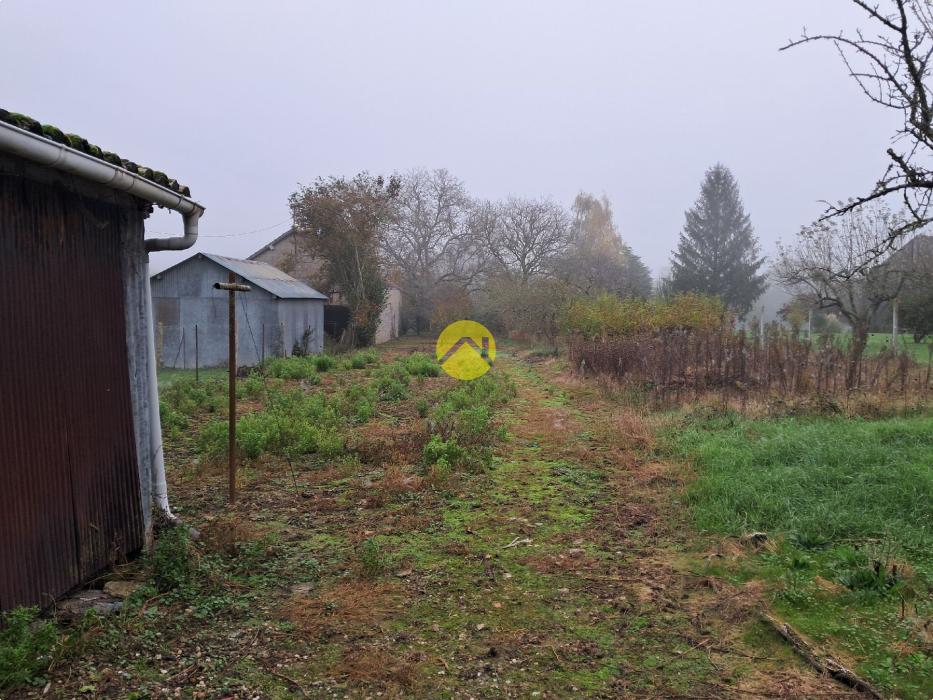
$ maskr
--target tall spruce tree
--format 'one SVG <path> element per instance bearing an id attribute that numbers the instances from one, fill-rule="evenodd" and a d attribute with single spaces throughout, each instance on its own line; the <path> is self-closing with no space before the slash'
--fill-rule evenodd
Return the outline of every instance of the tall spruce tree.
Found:
<path id="1" fill-rule="evenodd" d="M 705 173 L 699 197 L 693 207 L 685 213 L 685 223 L 677 248 L 671 259 L 671 290 L 675 292 L 694 292 L 719 297 L 726 306 L 741 316 L 745 315 L 766 289 L 765 275 L 758 273 L 764 262 L 749 217 L 744 209 L 736 181 L 728 168 L 721 164 L 716 164 Z"/>

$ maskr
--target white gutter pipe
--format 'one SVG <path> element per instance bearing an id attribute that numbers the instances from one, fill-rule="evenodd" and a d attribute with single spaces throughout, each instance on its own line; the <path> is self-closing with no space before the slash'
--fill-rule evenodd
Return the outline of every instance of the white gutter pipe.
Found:
<path id="1" fill-rule="evenodd" d="M 82 178 L 132 195 L 182 214 L 183 220 L 183 236 L 162 239 L 149 239 L 144 242 L 146 252 L 187 249 L 194 245 L 198 236 L 198 222 L 204 211 L 204 207 L 191 199 L 120 167 L 4 122 L 0 122 L 0 151 L 10 153 L 54 169 L 73 174 Z M 153 504 L 171 521 L 177 521 L 169 506 L 160 421 L 153 316 L 148 258 L 144 267 L 147 323 L 149 405 L 152 496 Z"/>

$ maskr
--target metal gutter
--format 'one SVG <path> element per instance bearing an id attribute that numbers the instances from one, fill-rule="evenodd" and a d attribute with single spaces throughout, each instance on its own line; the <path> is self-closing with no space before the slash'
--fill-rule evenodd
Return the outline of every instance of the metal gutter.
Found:
<path id="1" fill-rule="evenodd" d="M 189 248 L 196 242 L 198 234 L 198 220 L 204 212 L 204 207 L 193 200 L 125 169 L 7 123 L 0 122 L 0 150 L 13 154 L 51 168 L 76 175 L 83 178 L 132 195 L 166 208 L 179 212 L 183 218 L 183 236 L 164 239 L 150 239 L 146 241 L 146 251 L 181 250 Z"/>

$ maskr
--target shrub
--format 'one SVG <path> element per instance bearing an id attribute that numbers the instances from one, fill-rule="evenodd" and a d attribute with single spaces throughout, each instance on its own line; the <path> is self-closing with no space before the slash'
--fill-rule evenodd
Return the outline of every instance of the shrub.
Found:
<path id="1" fill-rule="evenodd" d="M 286 457 L 295 457 L 314 453 L 332 457 L 343 450 L 345 440 L 340 430 L 343 420 L 336 408 L 323 394 L 307 394 L 299 389 L 284 392 L 270 393 L 264 410 L 247 413 L 237 420 L 237 448 L 247 459 L 254 459 L 266 453 Z M 202 429 L 199 439 L 199 450 L 205 457 L 216 460 L 226 456 L 228 443 L 228 425 L 226 421 L 217 420 L 207 423 Z"/>
<path id="2" fill-rule="evenodd" d="M 597 337 L 615 336 L 620 337 L 662 329 L 678 329 L 711 330 L 721 325 L 726 313 L 722 303 L 718 299 L 694 294 L 681 294 L 668 298 L 636 299 L 621 299 L 616 295 L 607 293 L 594 297 L 578 297 L 569 304 L 564 312 L 561 325 L 564 331 L 591 339 Z"/>
<path id="3" fill-rule="evenodd" d="M 360 550 L 359 555 L 362 574 L 367 578 L 375 578 L 382 574 L 387 567 L 387 559 L 380 544 L 376 539 L 371 537 L 363 541 Z"/>
<path id="4" fill-rule="evenodd" d="M 188 427 L 188 419 L 184 414 L 176 410 L 170 405 L 166 401 L 160 400 L 160 414 L 162 430 L 166 435 L 176 436 Z"/>
<path id="5" fill-rule="evenodd" d="M 247 458 L 254 459 L 267 451 L 269 447 L 282 441 L 282 426 L 276 415 L 265 412 L 257 412 L 244 415 L 238 419 L 236 435 L 238 449 Z"/>
<path id="6" fill-rule="evenodd" d="M 194 569 L 193 556 L 193 546 L 187 529 L 183 527 L 170 527 L 162 531 L 157 540 L 149 561 L 150 569 L 150 578 L 155 588 L 164 593 L 177 589 L 187 587 L 191 582 Z"/>
<path id="7" fill-rule="evenodd" d="M 394 377 L 388 376 L 381 376 L 375 382 L 375 389 L 380 400 L 387 401 L 397 401 L 402 400 L 408 397 L 407 381 L 404 383 L 400 380 Z"/>
<path id="8" fill-rule="evenodd" d="M 364 423 L 371 419 L 375 412 L 375 406 L 373 402 L 365 398 L 356 404 L 355 415 L 356 422 L 360 423 Z"/>
<path id="9" fill-rule="evenodd" d="M 419 399 L 416 403 L 416 410 L 419 417 L 424 418 L 427 416 L 429 407 L 427 401 L 423 399 Z"/>
<path id="10" fill-rule="evenodd" d="M 327 372 L 335 366 L 336 360 L 330 355 L 322 354 L 314 357 L 314 363 L 315 369 L 319 372 Z"/>
<path id="11" fill-rule="evenodd" d="M 424 353 L 416 352 L 404 359 L 402 363 L 408 373 L 414 376 L 427 376 L 434 377 L 439 376 L 441 369 L 434 359 Z"/>
<path id="12" fill-rule="evenodd" d="M 319 380 L 313 358 L 298 356 L 273 358 L 267 361 L 266 370 L 271 376 L 284 379 L 292 379 Z"/>
<path id="13" fill-rule="evenodd" d="M 176 380 L 160 391 L 160 397 L 164 405 L 185 416 L 192 416 L 200 411 L 219 412 L 223 410 L 228 392 L 226 380 L 215 378 L 207 379 L 197 383 L 193 377 L 184 377 Z"/>
<path id="14" fill-rule="evenodd" d="M 247 398 L 255 398 L 261 396 L 265 387 L 262 375 L 255 371 L 251 371 L 246 378 L 238 380 L 236 384 L 236 395 L 238 399 Z"/>
<path id="15" fill-rule="evenodd" d="M 222 419 L 215 419 L 207 423 L 202 427 L 197 441 L 199 453 L 210 460 L 219 460 L 227 455 L 229 430 L 227 421 Z"/>
<path id="16" fill-rule="evenodd" d="M 364 369 L 367 365 L 376 363 L 378 360 L 378 353 L 373 349 L 369 349 L 359 351 L 353 354 L 351 358 L 351 367 L 354 369 Z"/>
<path id="17" fill-rule="evenodd" d="M 469 455 L 466 450 L 457 443 L 456 439 L 445 440 L 438 435 L 433 435 L 423 449 L 423 457 L 427 466 L 444 465 L 447 469 L 467 465 Z"/>
<path id="18" fill-rule="evenodd" d="M 42 674 L 49 664 L 49 658 L 57 640 L 57 630 L 52 623 L 38 620 L 38 608 L 18 608 L 0 614 L 0 693 L 25 685 L 40 685 L 46 682 Z"/>

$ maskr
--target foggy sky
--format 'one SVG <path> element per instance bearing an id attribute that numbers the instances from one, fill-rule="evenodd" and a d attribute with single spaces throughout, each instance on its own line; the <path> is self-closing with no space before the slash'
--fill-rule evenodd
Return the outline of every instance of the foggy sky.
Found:
<path id="1" fill-rule="evenodd" d="M 665 267 L 706 168 L 720 161 L 732 169 L 766 254 L 823 211 L 820 202 L 867 192 L 882 172 L 897 116 L 867 103 L 829 45 L 778 52 L 779 46 L 802 32 L 868 25 L 847 0 L 542 1 L 253 1 L 0 0 L 0 106 L 57 126 L 190 185 L 193 197 L 206 206 L 197 250 L 244 257 L 288 227 L 287 196 L 318 176 L 447 167 L 478 197 L 549 196 L 569 206 L 580 189 L 610 197 L 623 237 L 656 273 Z M 180 215 L 158 210 L 147 223 L 147 231 L 180 235 Z M 191 254 L 155 253 L 151 266 L 157 271 Z"/>

